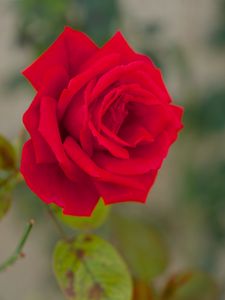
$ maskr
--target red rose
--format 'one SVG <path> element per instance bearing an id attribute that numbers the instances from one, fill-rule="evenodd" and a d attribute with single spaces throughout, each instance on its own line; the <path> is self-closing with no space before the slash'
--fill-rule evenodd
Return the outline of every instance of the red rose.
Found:
<path id="1" fill-rule="evenodd" d="M 21 171 L 29 187 L 46 203 L 54 203 L 63 208 L 65 214 L 85 216 L 90 215 L 98 201 L 99 197 L 103 197 L 106 204 L 128 201 L 144 202 L 171 144 L 176 140 L 178 131 L 182 128 L 181 121 L 182 109 L 171 104 L 171 99 L 164 85 L 160 71 L 155 67 L 150 59 L 133 51 L 120 33 L 116 33 L 114 37 L 101 48 L 97 47 L 85 34 L 66 27 L 64 31 L 47 51 L 25 70 L 24 74 L 29 80 L 37 91 L 35 98 L 24 115 L 23 121 L 32 138 L 24 145 L 21 166 Z"/>

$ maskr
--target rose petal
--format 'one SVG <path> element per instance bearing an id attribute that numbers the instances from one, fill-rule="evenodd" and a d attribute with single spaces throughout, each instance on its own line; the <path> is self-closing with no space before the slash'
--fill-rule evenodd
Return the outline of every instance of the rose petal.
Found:
<path id="1" fill-rule="evenodd" d="M 66 155 L 64 151 L 60 134 L 57 122 L 56 113 L 56 108 L 57 102 L 53 98 L 47 97 L 43 97 L 41 102 L 40 111 L 40 116 L 39 131 L 42 136 L 48 144 L 55 156 L 58 162 L 67 176 L 72 180 L 76 181 L 79 175 L 79 171 L 77 167 L 72 163 Z"/>
<path id="2" fill-rule="evenodd" d="M 168 122 L 168 124 L 166 128 L 166 131 L 171 141 L 171 145 L 177 138 L 178 132 L 183 128 L 183 124 L 181 122 L 182 117 L 183 113 L 183 108 L 178 106 L 172 105 L 169 106 L 168 110 L 170 113 L 170 122 Z"/>
<path id="3" fill-rule="evenodd" d="M 135 61 L 126 65 L 121 65 L 116 67 L 112 69 L 108 72 L 102 75 L 98 81 L 92 92 L 92 100 L 97 98 L 105 89 L 114 83 L 118 81 L 127 74 L 129 74 L 136 71 L 137 69 L 141 69 L 143 67 L 144 63 L 139 61 Z"/>
<path id="4" fill-rule="evenodd" d="M 29 80 L 36 90 L 40 89 L 43 83 L 43 79 L 47 71 L 53 67 L 58 66 L 63 66 L 67 71 L 70 76 L 74 76 L 78 71 L 80 66 L 92 55 L 96 52 L 97 46 L 84 34 L 78 31 L 72 29 L 68 27 L 65 27 L 64 31 L 50 47 L 36 60 L 33 64 L 23 71 L 24 76 Z"/>
<path id="5" fill-rule="evenodd" d="M 157 171 L 152 171 L 142 176 L 140 176 L 139 180 L 143 180 L 141 181 L 144 182 L 145 188 L 144 190 L 139 190 L 134 188 L 133 186 L 127 187 L 120 185 L 113 184 L 104 182 L 101 182 L 97 180 L 95 180 L 95 184 L 98 191 L 101 196 L 106 204 L 110 204 L 129 201 L 139 202 L 144 203 L 146 202 L 148 193 L 155 180 L 157 173 Z"/>
<path id="6" fill-rule="evenodd" d="M 171 120 L 173 123 L 173 119 L 171 119 L 171 115 L 169 105 L 165 105 L 159 104 L 149 106 L 145 105 L 139 105 L 138 103 L 132 102 L 134 103 L 130 103 L 129 109 L 130 109 L 129 117 L 134 120 L 136 124 L 138 124 L 143 127 L 155 137 L 162 133 L 166 128 Z"/>
<path id="7" fill-rule="evenodd" d="M 153 142 L 154 140 L 154 136 L 142 126 L 141 126 L 136 122 L 134 120 L 130 121 L 124 123 L 122 127 L 121 127 L 118 135 L 119 135 L 121 139 L 122 139 L 128 143 L 130 147 L 134 147 L 138 145 L 139 143 L 144 142 Z"/>
<path id="8" fill-rule="evenodd" d="M 115 174 L 122 175 L 128 175 L 128 176 L 147 173 L 151 170 L 159 169 L 168 151 L 169 143 L 167 133 L 162 133 L 153 143 L 144 145 L 140 145 L 136 148 L 131 148 L 129 152 L 131 157 L 128 160 L 120 159 L 111 156 L 103 152 L 94 152 L 93 159 L 97 165 L 106 170 Z"/>
<path id="9" fill-rule="evenodd" d="M 95 108 L 93 115 L 93 121 L 98 131 L 104 136 L 121 146 L 133 146 L 128 142 L 124 139 L 117 135 L 117 132 L 114 132 L 103 123 L 103 119 L 106 119 L 105 123 L 109 123 L 110 118 L 107 119 L 106 112 L 113 104 L 116 100 L 125 103 L 125 102 L 130 106 L 128 107 L 133 107 L 133 111 L 139 110 L 143 111 L 146 115 L 146 110 L 149 108 L 144 105 L 147 103 L 147 105 L 154 105 L 160 103 L 154 99 L 152 99 L 152 95 L 148 92 L 144 91 L 139 85 L 133 84 L 125 84 L 118 87 L 112 88 L 104 97 L 99 105 L 100 106 Z M 131 118 L 135 121 L 136 117 L 131 114 Z M 148 142 L 150 139 L 150 132 L 148 132 Z M 127 118 L 129 119 L 129 113 Z M 134 123 L 136 124 L 139 122 Z"/>
<path id="10" fill-rule="evenodd" d="M 153 86 L 153 89 L 157 91 L 158 95 L 160 93 L 162 97 L 161 98 L 166 102 L 170 102 L 171 98 L 164 83 L 161 72 L 153 63 L 150 58 L 144 55 L 135 52 L 129 45 L 121 33 L 117 32 L 104 46 L 100 49 L 87 61 L 86 65 L 90 66 L 93 61 L 97 60 L 102 57 L 111 53 L 111 52 L 115 52 L 120 53 L 121 57 L 121 64 L 128 63 L 134 61 L 140 61 L 144 62 L 144 68 L 140 68 L 139 71 L 142 71 L 143 76 L 143 69 L 145 69 L 145 73 L 150 79 L 147 83 L 147 87 Z M 142 85 L 146 79 L 140 75 L 140 79 L 137 73 L 138 82 L 142 82 Z M 131 77 L 128 73 L 128 78 L 132 78 Z M 160 89 L 157 88 L 159 85 Z"/>
<path id="11" fill-rule="evenodd" d="M 76 183 L 69 180 L 64 174 L 57 164 L 36 164 L 34 155 L 34 151 L 32 141 L 30 140 L 24 145 L 21 164 L 21 170 L 26 182 L 33 192 L 37 194 L 42 200 L 48 204 L 50 203 L 54 203 L 63 208 L 63 212 L 66 214 L 81 216 L 89 216 L 93 210 L 99 198 L 99 195 L 95 188 L 88 178 L 86 177 L 80 171 L 80 180 Z"/>
<path id="12" fill-rule="evenodd" d="M 69 77 L 67 72 L 65 68 L 62 66 L 55 66 L 53 67 L 48 69 L 43 77 L 43 84 L 37 93 L 41 96 L 49 96 L 58 99 L 62 91 L 67 85 L 69 81 Z"/>
<path id="13" fill-rule="evenodd" d="M 86 62 L 85 67 L 89 67 L 92 63 L 102 57 L 111 53 L 117 53 L 121 55 L 120 63 L 128 63 L 135 60 L 141 60 L 145 62 L 154 65 L 151 61 L 147 56 L 136 53 L 129 45 L 124 37 L 121 32 L 116 32 L 114 36 L 108 41 L 105 44 L 102 48 L 98 49 L 94 55 Z"/>
<path id="14" fill-rule="evenodd" d="M 74 96 L 77 93 L 84 87 L 84 85 L 88 83 L 91 79 L 108 70 L 112 67 L 116 65 L 118 62 L 119 55 L 117 54 L 112 54 L 105 57 L 104 57 L 100 59 L 91 66 L 91 68 L 83 72 L 82 72 L 73 78 L 71 80 L 67 89 L 63 91 L 63 92 L 59 100 L 58 107 L 58 111 L 60 119 L 62 119 L 64 115 Z"/>
<path id="15" fill-rule="evenodd" d="M 84 125 L 85 125 L 85 121 L 86 117 L 85 118 L 86 112 L 86 108 L 84 104 L 83 94 L 84 93 L 80 92 L 79 93 L 75 95 L 69 109 L 67 111 L 64 117 L 61 121 L 63 125 L 69 134 L 70 135 L 77 139 L 81 138 L 80 137 L 80 132 Z"/>
<path id="16" fill-rule="evenodd" d="M 144 85 L 146 89 L 150 91 L 155 97 L 163 102 L 167 103 L 171 102 L 171 98 L 163 81 L 161 72 L 159 69 L 155 69 L 153 74 L 150 76 L 152 68 L 147 65 L 144 65 L 142 69 L 146 69 L 145 72 L 143 70 L 139 70 L 137 71 L 137 75 L 138 81 L 142 83 L 142 85 Z"/>
<path id="17" fill-rule="evenodd" d="M 38 131 L 39 122 L 40 116 L 40 102 L 43 96 L 57 97 L 68 81 L 68 75 L 63 67 L 57 66 L 49 70 L 48 70 L 44 79 L 44 84 L 38 92 L 30 106 L 25 113 L 23 117 L 23 122 L 26 128 L 32 137 L 36 159 L 39 163 L 43 162 L 47 163 L 55 161 L 54 155 L 48 145 L 42 137 Z"/>
<path id="18" fill-rule="evenodd" d="M 34 146 L 35 155 L 37 163 L 44 163 L 42 162 L 50 163 L 55 161 L 55 158 L 53 153 L 50 148 L 46 142 L 42 137 L 38 131 L 39 119 L 40 111 L 39 96 L 36 96 L 30 106 L 25 113 L 23 117 L 23 122 L 25 126 L 32 138 Z"/>
<path id="19" fill-rule="evenodd" d="M 108 172 L 97 165 L 95 163 L 79 146 L 72 138 L 68 137 L 64 142 L 64 146 L 65 150 L 69 156 L 84 172 L 93 177 L 97 178 L 102 181 L 110 182 L 119 184 L 127 186 L 132 186 L 137 188 L 138 189 L 143 189 L 142 182 L 141 182 L 128 176 L 119 176 L 115 174 Z"/>
<path id="20" fill-rule="evenodd" d="M 97 140 L 99 144 L 109 151 L 113 156 L 124 159 L 128 159 L 129 157 L 129 152 L 123 147 L 115 143 L 109 139 L 98 132 L 91 121 L 89 121 L 89 127 L 93 135 Z"/>

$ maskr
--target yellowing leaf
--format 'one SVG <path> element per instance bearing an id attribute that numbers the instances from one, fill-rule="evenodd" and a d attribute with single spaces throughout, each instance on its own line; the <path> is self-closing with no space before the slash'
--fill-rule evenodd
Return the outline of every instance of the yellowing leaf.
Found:
<path id="1" fill-rule="evenodd" d="M 67 299 L 72 300 L 132 300 L 132 281 L 125 264 L 117 252 L 109 243 L 94 235 L 79 235 L 76 239 L 69 241 L 60 241 L 57 245 L 54 252 L 53 267 L 57 280 Z"/>

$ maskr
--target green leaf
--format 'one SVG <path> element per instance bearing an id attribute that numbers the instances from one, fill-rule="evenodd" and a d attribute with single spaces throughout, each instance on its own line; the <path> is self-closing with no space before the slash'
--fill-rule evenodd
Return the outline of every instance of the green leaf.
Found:
<path id="1" fill-rule="evenodd" d="M 74 300 L 131 300 L 132 296 L 132 282 L 126 266 L 122 259 L 115 250 L 109 243 L 94 235 L 79 235 L 76 239 L 69 241 L 60 241 L 57 245 L 54 252 L 53 264 L 54 270 L 57 280 L 67 299 Z"/>
<path id="2" fill-rule="evenodd" d="M 213 300 L 218 299 L 218 289 L 216 284 L 212 278 L 207 274 L 203 272 L 197 271 L 195 272 L 188 272 L 181 274 L 179 274 L 171 278 L 167 284 L 163 292 L 162 300 Z"/>
<path id="3" fill-rule="evenodd" d="M 55 212 L 57 217 L 64 223 L 72 228 L 86 230 L 91 230 L 95 229 L 99 227 L 106 221 L 109 211 L 109 207 L 104 204 L 102 199 L 100 199 L 94 211 L 90 217 L 78 217 L 68 216 L 63 214 L 61 208 L 57 207 L 56 205 L 52 206 L 51 204 L 52 209 L 53 207 L 53 212 Z"/>
<path id="4" fill-rule="evenodd" d="M 10 170 L 15 168 L 16 164 L 16 154 L 13 146 L 12 145 L 6 138 L 1 135 L 0 136 L 0 170 Z"/>
<path id="5" fill-rule="evenodd" d="M 9 209 L 11 205 L 12 199 L 11 192 L 4 188 L 0 188 L 0 220 L 5 216 Z"/>
<path id="6" fill-rule="evenodd" d="M 141 223 L 141 220 L 129 219 L 118 217 L 115 220 L 114 230 L 116 228 L 115 238 L 118 243 L 119 248 L 123 254 L 135 277 L 145 281 L 148 281 L 162 273 L 165 269 L 167 265 L 168 261 L 167 247 L 164 243 L 160 234 L 156 229 L 148 224 Z"/>

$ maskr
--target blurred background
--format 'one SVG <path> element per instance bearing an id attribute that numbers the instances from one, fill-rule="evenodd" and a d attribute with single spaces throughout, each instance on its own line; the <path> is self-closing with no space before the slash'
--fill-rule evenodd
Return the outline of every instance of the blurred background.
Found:
<path id="1" fill-rule="evenodd" d="M 220 300 L 225 298 L 225 137 L 225 0 L 169 0 L 14 0 L 0 0 L 0 133 L 15 142 L 22 129 L 21 115 L 29 105 L 35 93 L 19 73 L 49 46 L 63 29 L 64 25 L 69 25 L 90 35 L 100 46 L 107 41 L 116 30 L 121 30 L 130 43 L 137 51 L 149 55 L 157 66 L 161 68 L 167 85 L 175 103 L 185 107 L 184 122 L 185 127 L 171 151 L 161 170 L 157 181 L 149 197 L 147 207 L 133 204 L 116 206 L 113 210 L 145 220 L 160 232 L 168 250 L 169 261 L 164 272 L 156 281 L 157 286 L 163 285 L 171 274 L 196 269 L 206 272 L 212 276 L 220 289 Z M 41 204 L 22 183 L 14 192 L 14 201 L 10 212 L 0 223 L 0 261 L 7 257 L 15 247 L 26 221 L 32 217 L 36 219 L 36 225 L 26 246 L 26 257 L 6 272 L 0 274 L 0 300 L 24 300 L 63 299 L 52 275 L 50 259 L 52 248 L 58 237 Z"/>

